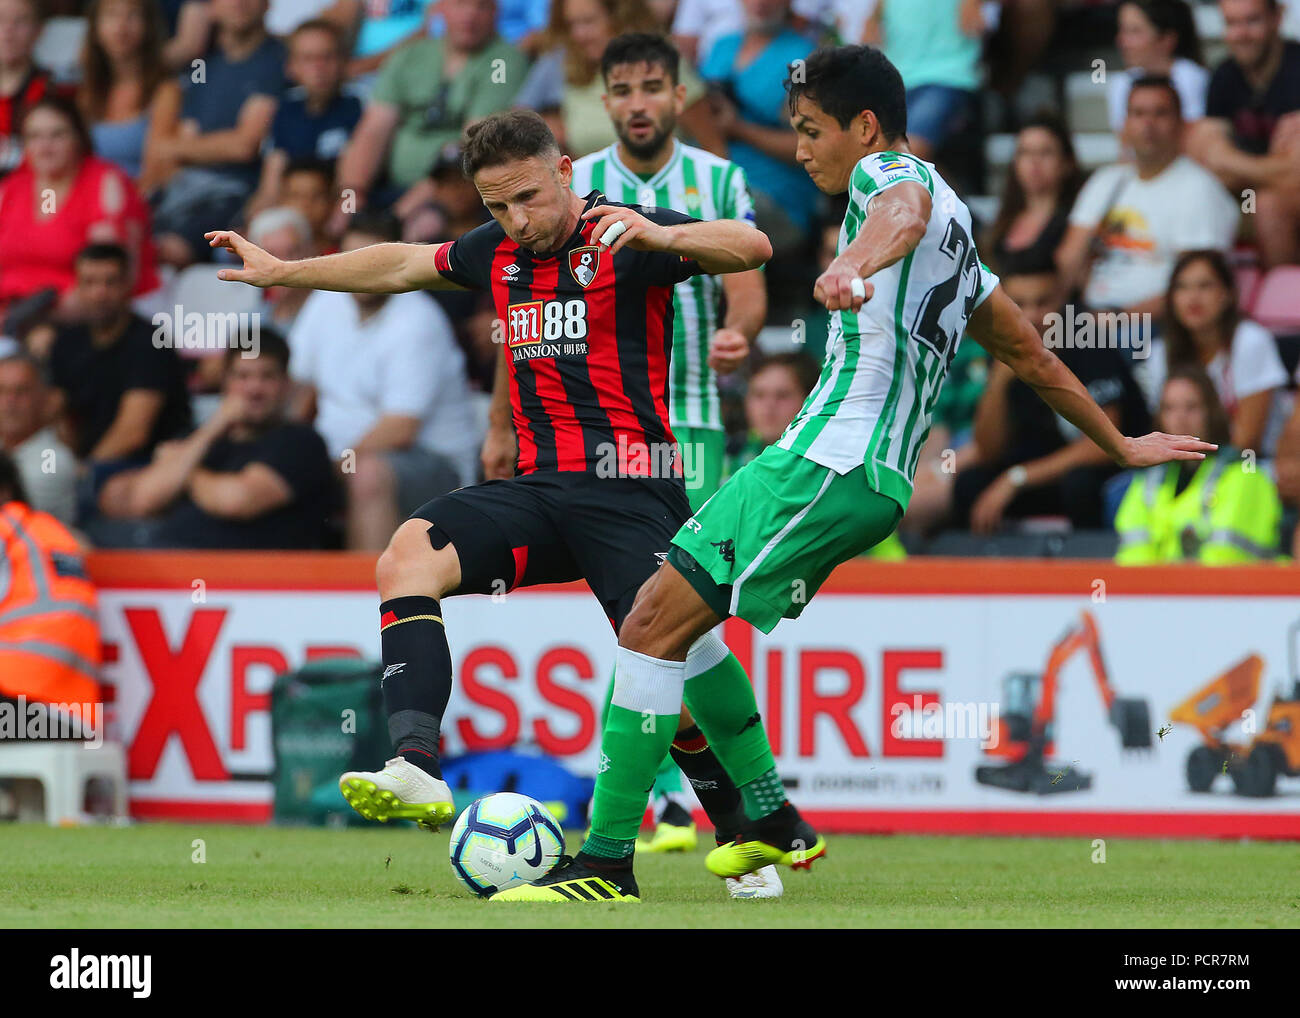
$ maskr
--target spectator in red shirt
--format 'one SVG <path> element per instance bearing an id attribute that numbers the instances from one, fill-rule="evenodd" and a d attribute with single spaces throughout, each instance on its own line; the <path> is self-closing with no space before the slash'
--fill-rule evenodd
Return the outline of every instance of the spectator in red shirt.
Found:
<path id="1" fill-rule="evenodd" d="M 50 288 L 59 294 L 61 315 L 76 318 L 75 265 L 78 253 L 90 243 L 118 243 L 131 255 L 134 275 L 133 294 L 147 293 L 158 287 L 148 208 L 129 178 L 115 165 L 92 155 L 88 133 L 73 101 L 59 97 L 46 97 L 27 110 L 23 125 L 24 161 L 0 185 L 0 308 Z"/>
<path id="2" fill-rule="evenodd" d="M 24 110 L 53 91 L 50 75 L 34 63 L 33 51 L 41 30 L 43 17 L 37 0 L 0 0 L 0 178 L 12 171 L 21 162 L 22 150 L 19 132 Z"/>

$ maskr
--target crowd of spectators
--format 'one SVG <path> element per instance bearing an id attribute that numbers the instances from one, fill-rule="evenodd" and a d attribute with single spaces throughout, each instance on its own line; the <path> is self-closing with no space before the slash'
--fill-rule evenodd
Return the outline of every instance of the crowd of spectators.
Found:
<path id="1" fill-rule="evenodd" d="M 425 243 L 456 238 L 488 217 L 460 166 L 459 139 L 474 120 L 517 105 L 539 111 L 575 159 L 616 140 L 602 101 L 601 53 L 623 31 L 664 32 L 683 54 L 681 137 L 740 165 L 775 255 L 765 275 L 770 315 L 749 367 L 723 380 L 733 466 L 775 439 L 814 382 L 825 343 L 825 314 L 810 300 L 817 267 L 833 257 L 843 205 L 820 194 L 796 161 L 783 84 L 790 65 L 828 41 L 871 42 L 898 66 L 907 89 L 910 150 L 935 164 L 977 211 L 980 255 L 1119 427 L 1138 434 L 1157 424 L 1223 434 L 1217 468 L 1175 468 L 1155 479 L 1119 474 L 1097 448 L 970 341 L 961 343 L 947 375 L 902 531 L 916 541 L 953 527 L 981 534 L 1047 525 L 1108 529 L 1147 513 L 1187 513 L 1176 534 L 1140 544 L 1155 522 L 1119 530 L 1127 560 L 1231 559 L 1207 553 L 1211 523 L 1187 506 L 1216 500 L 1215 534 L 1239 526 L 1235 548 L 1276 556 L 1300 499 L 1300 412 L 1293 412 L 1300 295 L 1300 45 L 1285 33 L 1300 17 L 1281 0 L 407 0 L 0 0 L 0 452 L 13 457 L 31 500 L 103 546 L 380 549 L 402 516 L 436 494 L 475 481 L 496 352 L 491 304 L 470 292 L 386 296 L 246 288 L 218 281 L 204 231 L 234 226 L 279 258 L 300 258 L 393 239 Z M 1088 74 L 1104 128 L 1081 128 L 1064 82 L 1070 69 Z M 216 347 L 186 348 L 188 312 L 223 320 Z M 1113 323 L 1108 343 L 1062 343 L 1062 332 L 1088 316 Z M 1222 518 L 1230 502 L 1273 521 L 1261 532 Z M 75 59 L 40 45 L 56 25 L 81 48 Z M 987 165 L 992 134 L 1014 138 L 1006 168 Z M 1280 291 L 1291 299 L 1255 322 L 1256 296 Z M 1027 105 L 1044 79 L 1057 99 L 1040 109 Z M 1106 160 L 1079 144 L 1100 134 L 1112 143 Z M 1250 498 L 1201 498 L 1216 483 Z"/>

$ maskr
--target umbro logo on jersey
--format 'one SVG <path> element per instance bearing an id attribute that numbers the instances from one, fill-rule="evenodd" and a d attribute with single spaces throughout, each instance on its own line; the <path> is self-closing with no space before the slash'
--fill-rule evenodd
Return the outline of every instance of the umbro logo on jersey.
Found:
<path id="1" fill-rule="evenodd" d="M 502 268 L 502 282 L 516 282 L 521 267 L 516 263 L 512 263 Z"/>
<path id="2" fill-rule="evenodd" d="M 665 564 L 667 557 L 668 552 L 655 552 L 654 554 L 657 561 L 660 565 Z"/>

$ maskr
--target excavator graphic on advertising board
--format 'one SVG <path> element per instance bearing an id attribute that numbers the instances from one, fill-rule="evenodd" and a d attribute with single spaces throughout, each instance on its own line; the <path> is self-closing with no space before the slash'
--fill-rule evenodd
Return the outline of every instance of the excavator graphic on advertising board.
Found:
<path id="1" fill-rule="evenodd" d="M 1204 741 L 1189 754 L 1185 770 L 1188 786 L 1192 792 L 1209 792 L 1217 776 L 1227 773 L 1236 794 L 1249 797 L 1266 797 L 1274 794 L 1278 775 L 1300 776 L 1300 667 L 1297 662 L 1297 639 L 1300 635 L 1300 619 L 1287 630 L 1291 690 L 1277 689 L 1262 730 L 1247 742 L 1228 742 L 1227 729 L 1253 707 L 1257 700 L 1265 660 L 1253 653 L 1219 675 L 1170 711 L 1169 720 L 1196 728 Z"/>
<path id="2" fill-rule="evenodd" d="M 1004 678 L 997 744 L 986 748 L 986 753 L 1007 762 L 977 766 L 974 776 L 979 783 L 1011 791 L 1044 794 L 1085 790 L 1091 787 L 1092 776 L 1075 769 L 1072 763 L 1053 763 L 1055 715 L 1061 673 L 1067 662 L 1079 651 L 1086 651 L 1109 722 L 1117 729 L 1124 750 L 1150 749 L 1152 745 L 1151 711 L 1146 699 L 1118 697 L 1112 687 L 1101 651 L 1097 625 L 1091 613 L 1084 610 L 1077 625 L 1071 626 L 1053 647 L 1043 673 L 1011 673 Z"/>

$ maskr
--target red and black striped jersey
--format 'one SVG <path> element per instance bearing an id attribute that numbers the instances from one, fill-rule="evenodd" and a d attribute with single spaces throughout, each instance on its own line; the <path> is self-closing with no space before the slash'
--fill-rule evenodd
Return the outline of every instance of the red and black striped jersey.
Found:
<path id="1" fill-rule="evenodd" d="M 703 271 L 696 261 L 672 254 L 622 248 L 613 256 L 591 236 L 598 220 L 582 221 L 560 251 L 541 255 L 515 244 L 494 220 L 435 250 L 435 265 L 441 276 L 458 285 L 490 290 L 509 367 L 513 420 L 518 439 L 518 473 L 551 470 L 592 472 L 605 476 L 682 476 L 668 414 L 669 363 L 673 336 L 673 286 Z M 629 206 L 658 224 L 675 225 L 697 220 L 669 209 Z M 584 211 L 598 205 L 622 205 L 593 190 L 585 199 Z"/>

